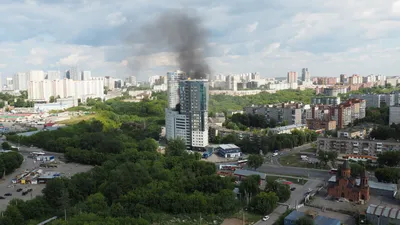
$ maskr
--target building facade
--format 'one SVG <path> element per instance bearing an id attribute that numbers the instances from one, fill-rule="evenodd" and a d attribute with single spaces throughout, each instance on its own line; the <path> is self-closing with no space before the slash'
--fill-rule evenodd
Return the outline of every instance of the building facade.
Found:
<path id="1" fill-rule="evenodd" d="M 182 138 L 185 142 L 188 149 L 201 149 L 208 145 L 208 134 L 209 130 L 208 125 L 208 80 L 178 80 L 183 77 L 178 77 L 178 79 L 173 78 L 169 86 L 172 90 L 168 89 L 168 108 L 166 108 L 166 135 L 167 139 Z M 176 85 L 176 81 L 178 81 L 178 90 L 175 89 Z"/>
<path id="2" fill-rule="evenodd" d="M 260 115 L 265 117 L 268 122 L 274 120 L 280 124 L 286 123 L 286 125 L 302 124 L 303 120 L 302 114 L 303 110 L 302 109 L 302 104 L 298 103 L 284 103 L 280 104 L 274 105 L 254 106 L 244 107 L 245 114 Z"/>
<path id="3" fill-rule="evenodd" d="M 358 139 L 341 138 L 325 137 L 317 137 L 317 151 L 335 151 L 341 154 L 352 154 L 363 155 L 376 156 L 384 151 L 400 151 L 400 142 L 394 141 L 380 140 Z"/>
<path id="4" fill-rule="evenodd" d="M 298 76 L 297 72 L 295 72 L 291 71 L 287 73 L 287 82 L 290 83 L 297 83 L 298 77 Z"/>
<path id="5" fill-rule="evenodd" d="M 344 198 L 349 200 L 353 202 L 368 201 L 370 197 L 369 192 L 368 178 L 366 174 L 365 169 L 360 175 L 360 184 L 357 184 L 356 179 L 351 176 L 351 169 L 348 160 L 345 160 L 341 167 L 341 173 L 336 176 L 336 181 L 328 183 L 328 195 L 337 198 Z"/>
<path id="6" fill-rule="evenodd" d="M 60 71 L 47 71 L 47 74 L 46 79 L 49 80 L 53 81 L 54 80 L 59 80 L 61 79 L 61 75 Z"/>
<path id="7" fill-rule="evenodd" d="M 310 72 L 309 73 L 308 68 L 303 68 L 302 71 L 302 81 L 305 82 L 309 82 L 311 81 Z"/>
<path id="8" fill-rule="evenodd" d="M 179 100 L 179 81 L 184 79 L 186 78 L 186 74 L 182 71 L 178 71 L 180 70 L 173 72 L 168 72 L 167 75 L 167 88 L 168 104 L 168 108 L 171 109 L 175 109 L 177 105 L 180 101 Z"/>
<path id="9" fill-rule="evenodd" d="M 28 77 L 27 73 L 16 73 L 13 78 L 14 86 L 14 90 L 26 91 L 28 88 L 27 84 L 28 82 Z"/>
<path id="10" fill-rule="evenodd" d="M 389 109 L 389 125 L 393 124 L 391 123 L 399 124 L 400 122 L 400 105 L 395 105 L 397 106 L 391 106 Z"/>
<path id="11" fill-rule="evenodd" d="M 341 103 L 341 99 L 340 97 L 328 96 L 320 96 L 316 97 L 312 97 L 311 100 L 311 104 L 316 105 L 322 104 L 323 105 L 333 105 L 335 106 L 340 104 Z"/>
<path id="12" fill-rule="evenodd" d="M 28 99 L 32 101 L 49 101 L 51 96 L 62 98 L 73 98 L 80 99 L 83 103 L 89 98 L 99 98 L 104 99 L 104 77 L 93 77 L 89 80 L 85 81 L 75 81 L 71 79 L 56 80 L 52 80 L 30 81 L 28 85 Z"/>

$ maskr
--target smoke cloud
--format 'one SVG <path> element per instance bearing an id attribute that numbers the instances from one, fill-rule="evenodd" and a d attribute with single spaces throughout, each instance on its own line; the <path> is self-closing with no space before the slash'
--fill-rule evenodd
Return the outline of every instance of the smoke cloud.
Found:
<path id="1" fill-rule="evenodd" d="M 187 12 L 176 10 L 172 10 L 161 14 L 153 21 L 143 27 L 139 35 L 144 43 L 139 54 L 144 55 L 162 51 L 174 51 L 177 55 L 176 60 L 181 70 L 187 73 L 192 79 L 206 79 L 208 74 L 210 73 L 210 69 L 205 59 L 205 54 L 207 50 L 207 39 L 208 33 L 202 25 L 202 22 L 200 18 Z M 143 62 L 143 58 L 140 63 L 137 61 L 132 65 L 136 71 Z M 132 38 L 137 38 L 136 36 Z"/>

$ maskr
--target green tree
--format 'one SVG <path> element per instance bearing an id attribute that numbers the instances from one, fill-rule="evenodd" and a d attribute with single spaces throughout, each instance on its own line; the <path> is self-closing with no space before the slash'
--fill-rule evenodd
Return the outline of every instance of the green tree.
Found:
<path id="1" fill-rule="evenodd" d="M 159 146 L 156 140 L 155 140 L 151 138 L 147 138 L 145 139 L 139 143 L 139 150 L 143 151 L 156 152 Z"/>
<path id="2" fill-rule="evenodd" d="M 276 209 L 277 204 L 279 199 L 274 192 L 261 192 L 252 199 L 251 205 L 256 213 L 263 214 L 268 214 L 272 212 L 275 207 Z"/>
<path id="3" fill-rule="evenodd" d="M 267 178 L 265 189 L 265 191 L 270 192 L 275 192 L 277 195 L 279 199 L 279 202 L 285 202 L 290 198 L 291 194 L 290 188 L 289 185 L 279 183 L 273 178 Z"/>
<path id="4" fill-rule="evenodd" d="M 20 212 L 17 206 L 13 205 L 9 205 L 5 211 L 3 216 L 0 221 L 1 221 L 1 224 L 14 225 L 20 225 L 25 223 L 24 218 L 22 214 Z"/>
<path id="5" fill-rule="evenodd" d="M 249 176 L 245 179 L 241 181 L 239 188 L 240 193 L 247 199 L 251 199 L 252 196 L 254 196 L 260 192 L 260 187 L 259 189 L 260 181 L 261 179 L 259 175 L 253 175 Z"/>
<path id="6" fill-rule="evenodd" d="M 50 96 L 49 101 L 50 103 L 54 103 L 55 101 L 55 97 L 54 96 Z"/>
<path id="7" fill-rule="evenodd" d="M 264 158 L 261 155 L 257 154 L 253 154 L 249 156 L 248 159 L 247 165 L 251 168 L 253 168 L 255 170 L 261 166 L 264 162 Z"/>
<path id="8" fill-rule="evenodd" d="M 307 216 L 302 216 L 304 217 L 301 217 L 296 221 L 296 225 L 314 225 L 314 221 L 311 217 Z"/>
<path id="9" fill-rule="evenodd" d="M 1 144 L 2 148 L 2 149 L 7 150 L 11 150 L 12 147 L 11 146 L 8 142 L 4 142 Z"/>
<path id="10" fill-rule="evenodd" d="M 183 139 L 172 139 L 174 140 L 169 140 L 166 149 L 166 155 L 173 156 L 181 156 L 185 154 L 186 147 L 185 143 Z"/>
<path id="11" fill-rule="evenodd" d="M 357 163 L 350 163 L 351 171 L 351 175 L 352 177 L 356 177 L 360 176 L 361 172 L 365 170 L 365 167 Z"/>
<path id="12" fill-rule="evenodd" d="M 394 167 L 399 165 L 400 161 L 400 152 L 396 151 L 386 151 L 381 154 L 378 154 L 378 158 L 377 161 L 379 165 L 383 166 Z"/>

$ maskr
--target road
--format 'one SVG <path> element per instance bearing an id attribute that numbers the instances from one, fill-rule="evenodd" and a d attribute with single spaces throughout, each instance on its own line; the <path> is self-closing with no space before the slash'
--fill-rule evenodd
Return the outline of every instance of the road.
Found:
<path id="1" fill-rule="evenodd" d="M 306 184 L 302 185 L 295 185 L 296 189 L 296 190 L 292 191 L 291 196 L 287 202 L 284 203 L 286 204 L 293 207 L 297 205 L 301 201 L 308 189 L 312 189 L 315 190 L 318 185 L 323 181 L 313 180 L 309 180 Z M 260 220 L 253 225 L 272 225 L 279 217 L 281 215 L 287 210 L 288 206 L 283 205 L 279 205 L 269 216 L 270 217 L 268 221 L 264 221 Z"/>

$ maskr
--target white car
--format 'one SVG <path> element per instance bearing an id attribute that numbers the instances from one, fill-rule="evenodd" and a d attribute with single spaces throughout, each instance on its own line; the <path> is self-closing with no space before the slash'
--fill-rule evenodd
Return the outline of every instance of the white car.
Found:
<path id="1" fill-rule="evenodd" d="M 267 221 L 270 217 L 269 216 L 265 216 L 261 219 L 264 221 Z"/>

